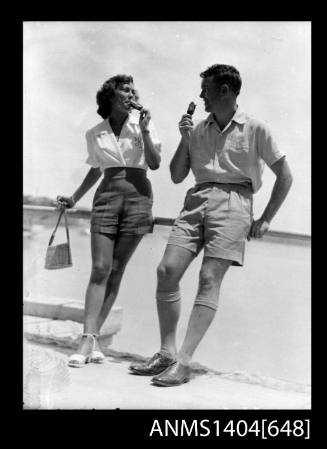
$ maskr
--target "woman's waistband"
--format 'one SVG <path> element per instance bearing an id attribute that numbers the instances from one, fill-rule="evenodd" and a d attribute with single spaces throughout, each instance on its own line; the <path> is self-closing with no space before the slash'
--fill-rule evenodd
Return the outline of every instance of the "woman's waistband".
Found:
<path id="1" fill-rule="evenodd" d="M 135 179 L 146 178 L 147 176 L 146 170 L 142 169 L 143 168 L 127 167 L 109 167 L 111 168 L 106 168 L 103 173 L 105 179 L 124 179 L 126 178 L 131 179 Z"/>

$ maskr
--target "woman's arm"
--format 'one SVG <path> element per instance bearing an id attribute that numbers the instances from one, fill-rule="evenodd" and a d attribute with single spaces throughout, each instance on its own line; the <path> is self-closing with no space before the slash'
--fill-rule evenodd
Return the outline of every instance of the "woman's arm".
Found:
<path id="1" fill-rule="evenodd" d="M 101 176 L 101 172 L 100 168 L 92 168 L 88 172 L 83 181 L 76 191 L 70 197 L 58 196 L 57 199 L 59 206 L 63 206 L 69 208 L 73 207 L 88 191 L 98 180 Z"/>
<path id="2" fill-rule="evenodd" d="M 152 141 L 149 129 L 148 130 L 148 125 L 151 118 L 150 111 L 143 108 L 140 113 L 140 118 L 139 123 L 141 131 L 144 144 L 144 148 L 145 160 L 150 169 L 155 170 L 159 168 L 161 160 L 161 157 L 159 152 L 155 147 Z"/>

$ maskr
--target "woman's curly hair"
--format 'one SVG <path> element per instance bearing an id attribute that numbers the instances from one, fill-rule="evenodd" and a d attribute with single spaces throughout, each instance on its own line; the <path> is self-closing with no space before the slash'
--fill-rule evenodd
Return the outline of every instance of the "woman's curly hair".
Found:
<path id="1" fill-rule="evenodd" d="M 111 101 L 115 94 L 115 91 L 120 83 L 133 83 L 133 76 L 123 74 L 119 74 L 112 77 L 106 81 L 104 83 L 96 95 L 96 101 L 98 106 L 97 113 L 104 119 L 108 118 L 110 114 L 111 110 Z"/>

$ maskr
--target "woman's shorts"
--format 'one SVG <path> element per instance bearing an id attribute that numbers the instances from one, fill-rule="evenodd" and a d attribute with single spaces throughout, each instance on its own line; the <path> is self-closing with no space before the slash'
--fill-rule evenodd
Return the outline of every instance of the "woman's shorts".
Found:
<path id="1" fill-rule="evenodd" d="M 252 191 L 251 186 L 235 184 L 205 183 L 194 187 L 187 192 L 183 208 L 179 216 L 175 221 L 169 237 L 168 244 L 177 245 L 189 250 L 197 255 L 204 247 L 204 256 L 232 260 L 232 265 L 242 266 L 244 262 L 245 241 L 253 219 L 252 206 Z"/>
<path id="2" fill-rule="evenodd" d="M 107 233 L 112 235 L 121 234 L 131 234 L 138 235 L 153 232 L 153 223 L 152 210 L 153 198 L 151 184 L 146 175 L 146 171 L 138 168 L 114 167 L 105 170 L 103 179 L 95 193 L 93 201 L 93 205 L 91 217 L 91 232 Z"/>

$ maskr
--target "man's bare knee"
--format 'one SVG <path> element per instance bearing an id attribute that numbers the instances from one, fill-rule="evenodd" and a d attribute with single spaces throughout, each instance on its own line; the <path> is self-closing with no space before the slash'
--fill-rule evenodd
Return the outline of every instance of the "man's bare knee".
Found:
<path id="1" fill-rule="evenodd" d="M 208 270 L 204 267 L 200 270 L 199 277 L 199 286 L 207 289 L 211 288 L 218 287 L 220 286 L 221 278 L 216 275 L 217 274 L 212 271 Z"/>
<path id="2" fill-rule="evenodd" d="M 169 281 L 174 279 L 174 271 L 175 271 L 173 266 L 169 264 L 163 262 L 161 263 L 160 263 L 157 269 L 157 278 L 159 283 L 164 283 L 169 282 Z"/>

